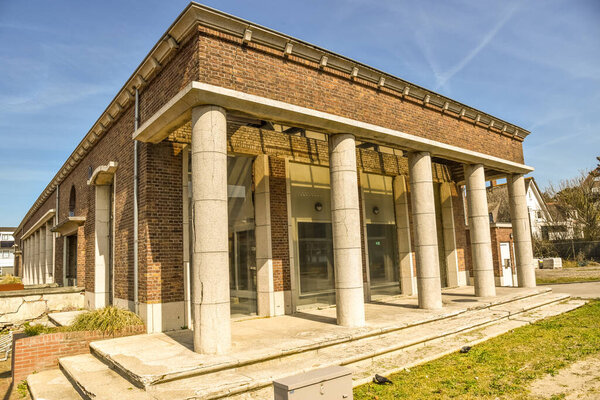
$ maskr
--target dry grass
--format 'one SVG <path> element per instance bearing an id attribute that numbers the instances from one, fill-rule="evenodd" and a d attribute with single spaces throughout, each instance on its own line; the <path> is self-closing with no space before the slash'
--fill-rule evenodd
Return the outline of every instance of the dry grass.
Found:
<path id="1" fill-rule="evenodd" d="M 21 284 L 22 282 L 20 278 L 11 275 L 7 275 L 1 280 L 0 281 L 0 285 L 5 284 Z"/>
<path id="2" fill-rule="evenodd" d="M 143 325 L 143 321 L 135 313 L 115 307 L 110 306 L 104 308 L 81 314 L 77 316 L 74 322 L 68 329 L 72 331 L 89 331 L 96 330 L 108 333 L 114 333 L 122 330 L 128 327 L 134 326 Z"/>
<path id="3" fill-rule="evenodd" d="M 70 326 L 50 327 L 40 324 L 24 324 L 24 332 L 29 336 L 35 336 L 41 334 L 69 331 L 101 331 L 108 334 L 113 334 L 121 331 L 129 327 L 143 325 L 143 321 L 135 313 L 115 307 L 111 306 L 80 314 Z"/>

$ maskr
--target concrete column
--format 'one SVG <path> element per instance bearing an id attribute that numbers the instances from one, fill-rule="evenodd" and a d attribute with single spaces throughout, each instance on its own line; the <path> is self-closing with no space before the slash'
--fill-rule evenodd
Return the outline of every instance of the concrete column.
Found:
<path id="1" fill-rule="evenodd" d="M 411 240 L 410 225 L 406 179 L 403 175 L 394 176 L 393 183 L 393 187 L 395 211 L 395 219 L 396 223 L 400 270 L 399 272 L 402 294 L 411 296 L 417 293 L 416 277 L 414 271 L 412 256 Z"/>
<path id="2" fill-rule="evenodd" d="M 111 186 L 107 185 L 95 186 L 95 230 L 94 234 L 95 244 L 94 287 L 93 300 L 94 304 L 89 304 L 93 308 L 103 308 L 109 304 L 109 273 L 108 269 L 110 264 L 110 241 L 109 237 L 110 231 L 110 192 Z"/>
<path id="3" fill-rule="evenodd" d="M 454 219 L 451 187 L 452 183 L 448 182 L 443 182 L 440 186 L 440 193 L 442 217 L 442 223 L 444 242 L 444 254 L 447 270 L 447 287 L 454 287 L 458 286 L 458 262 L 456 245 Z"/>
<path id="4" fill-rule="evenodd" d="M 507 182 L 509 197 L 509 203 L 513 233 L 516 262 L 517 276 L 519 287 L 536 287 L 536 281 L 531 240 L 531 236 L 526 199 L 526 193 L 524 179 L 523 175 L 507 175 Z"/>
<path id="5" fill-rule="evenodd" d="M 360 214 L 358 194 L 358 184 L 356 164 L 356 151 L 354 135 L 349 134 L 338 134 L 330 136 L 330 170 L 331 204 L 334 258 L 337 323 L 342 326 L 357 327 L 364 326 L 365 322 L 362 262 L 360 230 Z"/>
<path id="6" fill-rule="evenodd" d="M 47 222 L 46 227 L 46 251 L 45 274 L 45 283 L 54 283 L 53 270 L 53 262 L 54 238 L 53 234 L 50 229 L 51 229 L 51 224 Z"/>
<path id="7" fill-rule="evenodd" d="M 257 270 L 257 304 L 259 316 L 276 316 L 276 309 L 273 276 L 273 269 L 271 235 L 270 201 L 268 156 L 264 155 L 258 155 L 254 163 L 255 205 L 255 226 L 256 248 Z M 284 313 L 283 307 L 280 307 L 279 316 Z"/>
<path id="8" fill-rule="evenodd" d="M 23 268 L 21 275 L 23 284 L 28 284 L 28 263 L 30 255 L 29 246 L 29 241 L 30 240 L 26 239 L 22 241 L 23 255 L 23 260 L 22 264 Z"/>
<path id="9" fill-rule="evenodd" d="M 38 279 L 40 284 L 46 284 L 45 278 L 46 274 L 45 268 L 46 262 L 46 233 L 45 226 L 43 226 L 38 230 L 39 238 L 39 266 Z"/>
<path id="10" fill-rule="evenodd" d="M 421 309 L 440 309 L 442 305 L 438 247 L 434 192 L 433 191 L 431 155 L 427 152 L 409 152 L 408 158 L 412 211 L 415 236 L 414 244 L 417 270 L 418 302 Z"/>
<path id="11" fill-rule="evenodd" d="M 484 168 L 481 163 L 473 165 L 464 165 L 464 172 L 466 184 L 469 222 L 469 228 L 471 244 L 474 279 L 475 293 L 476 297 L 491 297 L 496 295 L 490 229 Z"/>
<path id="12" fill-rule="evenodd" d="M 207 354 L 220 354 L 228 352 L 231 346 L 228 234 L 227 177 L 227 151 L 226 110 L 217 106 L 199 106 L 192 109 L 192 185 L 194 242 L 193 249 L 193 279 L 194 335 L 194 351 Z"/>
<path id="13" fill-rule="evenodd" d="M 34 246 L 34 250 L 33 254 L 34 258 L 33 262 L 32 271 L 33 284 L 39 284 L 39 265 L 40 267 L 39 260 L 40 242 L 40 238 L 39 231 L 37 231 L 33 234 L 34 240 L 33 238 Z"/>

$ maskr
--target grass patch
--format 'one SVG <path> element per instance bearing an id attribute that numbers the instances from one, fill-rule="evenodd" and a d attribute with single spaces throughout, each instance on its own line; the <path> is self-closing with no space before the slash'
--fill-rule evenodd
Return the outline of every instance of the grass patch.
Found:
<path id="1" fill-rule="evenodd" d="M 539 285 L 548 284 L 576 283 L 587 282 L 596 282 L 600 281 L 600 275 L 595 277 L 566 277 L 544 278 L 537 278 L 535 282 Z"/>
<path id="2" fill-rule="evenodd" d="M 508 333 L 475 346 L 468 354 L 455 353 L 389 377 L 394 385 L 382 386 L 371 384 L 363 385 L 354 390 L 354 400 L 429 399 L 523 399 L 528 398 L 527 387 L 534 380 L 546 374 L 553 374 L 562 368 L 589 355 L 600 353 L 600 301 L 593 301 L 581 308 L 534 324 L 522 327 Z"/>
<path id="3" fill-rule="evenodd" d="M 40 324 L 24 324 L 24 333 L 29 336 L 34 336 L 42 334 L 69 331 L 101 331 L 108 334 L 113 334 L 133 326 L 140 326 L 144 323 L 135 313 L 112 306 L 109 306 L 104 308 L 84 313 L 77 316 L 72 325 L 61 327 L 50 327 Z"/>

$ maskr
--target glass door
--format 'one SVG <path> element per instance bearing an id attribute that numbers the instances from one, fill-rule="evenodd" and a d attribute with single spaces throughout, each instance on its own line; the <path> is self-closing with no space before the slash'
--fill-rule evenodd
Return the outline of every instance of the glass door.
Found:
<path id="1" fill-rule="evenodd" d="M 335 282 L 333 258 L 333 248 L 331 223 L 313 222 L 298 222 L 298 243 L 300 286 L 300 298 L 306 301 L 304 303 L 318 303 L 331 304 L 335 303 Z"/>
<path id="2" fill-rule="evenodd" d="M 367 234 L 371 295 L 395 295 L 400 293 L 399 274 L 397 266 L 398 264 L 396 254 L 396 238 L 395 225 L 371 223 L 367 225 Z"/>

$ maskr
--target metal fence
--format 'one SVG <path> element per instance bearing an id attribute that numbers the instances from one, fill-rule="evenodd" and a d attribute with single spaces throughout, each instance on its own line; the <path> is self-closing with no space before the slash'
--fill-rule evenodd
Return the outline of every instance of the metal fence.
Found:
<path id="1" fill-rule="evenodd" d="M 553 241 L 552 244 L 558 256 L 564 259 L 568 259 L 573 260 L 580 259 L 600 261 L 600 241 L 568 241 Z"/>

